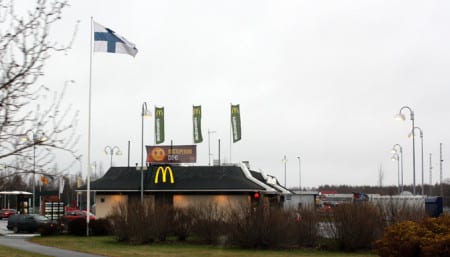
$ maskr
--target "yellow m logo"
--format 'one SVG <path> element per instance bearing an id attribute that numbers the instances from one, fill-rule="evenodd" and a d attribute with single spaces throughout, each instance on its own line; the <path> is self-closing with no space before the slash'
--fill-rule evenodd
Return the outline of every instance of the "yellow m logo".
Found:
<path id="1" fill-rule="evenodd" d="M 239 112 L 239 107 L 238 106 L 236 107 L 233 106 L 231 109 L 231 113 L 234 114 L 236 113 L 237 115 Z"/>
<path id="2" fill-rule="evenodd" d="M 162 167 L 164 166 L 159 166 L 157 169 L 155 176 L 154 183 L 156 184 L 160 182 L 158 180 L 160 171 L 162 174 L 162 183 L 166 183 L 167 172 L 169 172 L 170 178 L 170 183 L 173 184 L 174 182 L 174 178 L 172 169 L 170 166 Z"/>

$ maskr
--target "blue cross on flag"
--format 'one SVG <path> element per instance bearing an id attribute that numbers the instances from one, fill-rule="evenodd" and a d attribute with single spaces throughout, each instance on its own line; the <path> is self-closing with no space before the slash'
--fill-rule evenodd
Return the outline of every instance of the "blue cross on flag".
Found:
<path id="1" fill-rule="evenodd" d="M 93 21 L 94 27 L 94 51 L 97 52 L 120 53 L 124 54 L 128 54 L 134 57 L 138 51 L 134 44 L 130 42 L 123 37 L 119 35 L 112 30 L 101 25 Z"/>

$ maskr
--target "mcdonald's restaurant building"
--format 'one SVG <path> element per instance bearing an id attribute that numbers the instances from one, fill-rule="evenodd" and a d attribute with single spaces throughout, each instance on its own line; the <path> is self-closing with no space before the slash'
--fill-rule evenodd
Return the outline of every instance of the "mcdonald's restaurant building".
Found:
<path id="1" fill-rule="evenodd" d="M 108 215 L 116 204 L 122 202 L 139 201 L 142 195 L 145 202 L 158 204 L 163 203 L 182 208 L 204 203 L 212 202 L 223 208 L 229 208 L 234 205 L 251 204 L 255 201 L 272 206 L 283 206 L 284 196 L 292 193 L 277 183 L 274 177 L 265 175 L 259 172 L 250 170 L 245 163 L 217 166 L 190 166 L 179 164 L 169 164 L 159 163 L 150 165 L 147 169 L 142 172 L 134 167 L 111 167 L 103 177 L 91 183 L 90 188 L 91 192 L 95 192 L 96 216 L 100 218 Z M 86 187 L 82 187 L 79 191 L 86 191 Z M 141 179 L 143 179 L 143 187 L 141 190 Z"/>

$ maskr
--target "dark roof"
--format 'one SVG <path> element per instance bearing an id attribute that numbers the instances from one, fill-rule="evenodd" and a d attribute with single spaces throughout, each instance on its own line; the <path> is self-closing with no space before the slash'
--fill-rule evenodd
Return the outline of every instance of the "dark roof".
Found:
<path id="1" fill-rule="evenodd" d="M 238 166 L 171 166 L 173 171 L 174 183 L 170 183 L 170 174 L 166 173 L 166 182 L 162 183 L 162 174 L 159 174 L 158 183 L 155 183 L 155 177 L 158 166 L 149 167 L 147 171 L 144 171 L 144 191 L 220 191 L 224 192 L 231 191 L 266 191 L 265 187 L 247 178 L 242 169 Z M 92 182 L 90 188 L 94 191 L 139 191 L 141 174 L 135 167 L 111 167 L 108 171 L 102 178 Z M 80 190 L 85 191 L 87 186 L 82 186 Z"/>

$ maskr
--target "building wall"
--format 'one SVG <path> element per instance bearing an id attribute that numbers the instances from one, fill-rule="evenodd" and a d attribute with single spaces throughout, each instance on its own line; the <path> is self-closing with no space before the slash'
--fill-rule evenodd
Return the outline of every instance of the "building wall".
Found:
<path id="1" fill-rule="evenodd" d="M 302 194 L 303 195 L 298 194 L 294 194 L 287 197 L 288 196 L 285 197 L 284 206 L 285 209 L 289 209 L 308 208 L 314 208 L 315 206 L 315 195 L 310 194 L 312 195 Z"/>
<path id="2" fill-rule="evenodd" d="M 243 206 L 248 207 L 250 200 L 250 196 L 246 194 L 242 195 L 193 195 L 173 194 L 173 206 L 177 208 L 182 208 L 193 207 L 207 204 L 212 203 L 217 204 L 218 207 L 226 210 L 230 210 L 232 208 L 239 210 Z M 110 214 L 113 208 L 118 204 L 122 202 L 126 202 L 135 198 L 124 194 L 108 195 L 103 195 L 97 192 L 95 201 L 96 205 L 96 218 L 103 218 Z M 145 195 L 144 201 L 147 203 L 153 204 L 155 200 L 154 195 Z"/>
<path id="3" fill-rule="evenodd" d="M 108 195 L 96 194 L 95 202 L 96 204 L 96 218 L 103 218 L 107 216 L 117 204 L 128 201 L 128 196 L 126 195 L 119 195 L 121 194 L 113 195 Z"/>
<path id="4" fill-rule="evenodd" d="M 193 207 L 210 203 L 218 204 L 218 207 L 226 209 L 234 208 L 238 208 L 244 206 L 248 206 L 250 200 L 248 195 L 187 195 L 175 194 L 173 197 L 173 206 L 175 207 L 182 208 Z"/>

